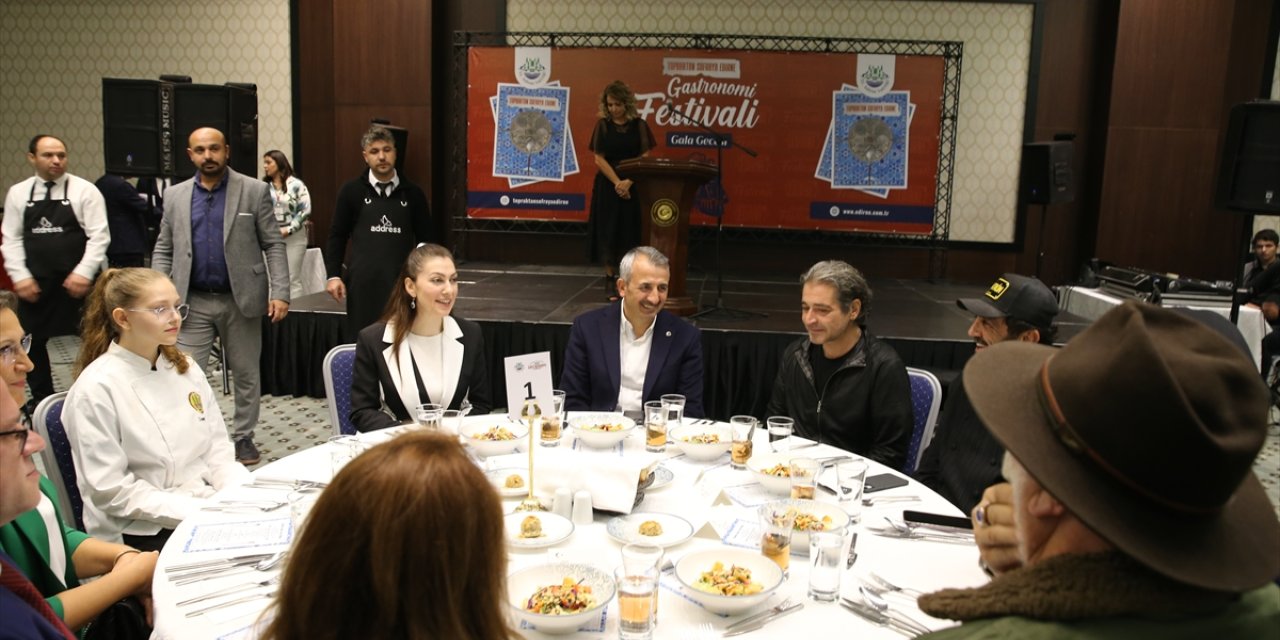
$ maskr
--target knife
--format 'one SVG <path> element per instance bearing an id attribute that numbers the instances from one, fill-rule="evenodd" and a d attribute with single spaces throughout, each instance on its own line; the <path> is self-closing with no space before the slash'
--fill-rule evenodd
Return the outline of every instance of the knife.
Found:
<path id="1" fill-rule="evenodd" d="M 840 605 L 861 617 L 878 625 L 887 627 L 904 635 L 913 638 L 920 634 L 904 622 L 873 609 L 868 606 L 841 597 L 838 601 Z"/>
<path id="2" fill-rule="evenodd" d="M 799 610 L 804 607 L 804 603 L 797 603 L 789 607 L 765 617 L 758 619 L 750 624 L 725 632 L 721 637 L 730 637 L 739 635 L 760 629 L 767 624 L 781 617 Z"/>
<path id="3" fill-rule="evenodd" d="M 725 627 L 724 631 L 735 631 L 740 628 L 747 626 L 757 621 L 775 614 L 781 611 L 794 606 L 789 599 L 785 599 L 780 605 L 768 608 L 762 611 L 747 617 Z"/>

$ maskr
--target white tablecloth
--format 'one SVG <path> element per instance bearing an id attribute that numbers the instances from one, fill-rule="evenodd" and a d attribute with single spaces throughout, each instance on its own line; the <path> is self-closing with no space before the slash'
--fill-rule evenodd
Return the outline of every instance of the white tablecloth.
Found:
<path id="1" fill-rule="evenodd" d="M 864 531 L 865 525 L 884 525 L 883 515 L 900 516 L 903 508 L 957 515 L 961 512 L 925 487 L 911 480 L 909 485 L 872 495 L 917 495 L 921 501 L 862 508 L 861 522 L 856 526 L 858 559 L 853 569 L 842 573 L 842 593 L 857 600 L 858 579 L 874 572 L 894 582 L 926 591 L 947 587 L 977 586 L 987 580 L 979 569 L 977 547 L 949 543 L 885 538 Z M 265 597 L 237 606 L 190 618 L 184 614 L 199 605 L 178 608 L 177 602 L 230 586 L 267 578 L 275 572 L 244 574 L 178 587 L 165 578 L 165 567 L 202 559 L 269 552 L 284 548 L 280 545 L 193 553 L 185 550 L 197 525 L 239 522 L 263 522 L 288 518 L 287 508 L 260 514 L 204 512 L 180 525 L 159 558 L 154 585 L 156 637 L 188 639 L 213 638 L 253 638 L 254 623 L 270 601 Z M 675 513 L 692 521 L 698 533 L 690 540 L 667 550 L 668 558 L 677 559 L 686 552 L 722 545 L 708 519 L 755 519 L 754 509 L 738 505 L 721 494 L 716 507 L 700 507 L 694 480 L 701 474 L 707 486 L 732 487 L 753 482 L 752 472 L 735 470 L 725 464 L 689 462 L 681 458 L 663 463 L 675 474 L 670 486 L 650 490 L 637 510 Z M 789 578 L 762 608 L 776 604 L 785 596 L 806 603 L 803 610 L 780 619 L 743 638 L 776 638 L 841 629 L 840 637 L 902 638 L 896 633 L 859 618 L 837 604 L 806 600 L 808 569 L 806 558 L 794 557 Z M 555 560 L 589 563 L 610 571 L 620 564 L 620 545 L 606 534 L 606 523 L 613 515 L 597 513 L 594 523 L 579 526 L 567 540 L 549 549 L 534 551 L 507 550 L 510 571 Z M 690 636 L 696 624 L 708 622 L 718 631 L 744 616 L 726 618 L 706 611 L 680 594 L 673 574 L 663 576 L 658 639 Z M 257 470 L 259 477 L 329 480 L 329 445 L 325 444 L 303 451 Z M 891 604 L 936 630 L 954 623 L 933 619 L 918 611 L 910 599 L 889 594 Z M 580 631 L 571 638 L 616 638 L 616 600 L 608 606 L 604 631 Z M 219 499 L 247 496 L 284 498 L 288 492 L 238 488 L 221 493 Z M 826 445 L 804 449 L 799 455 L 818 457 L 843 453 Z M 396 429 L 359 436 L 371 442 L 391 438 Z M 765 434 L 757 433 L 756 451 L 768 451 Z M 869 460 L 869 475 L 886 472 L 887 468 Z M 528 638 L 551 638 L 534 630 L 519 629 Z M 508 512 L 519 499 L 503 501 Z M 264 587 L 244 593 L 265 593 L 273 588 Z M 833 497 L 819 492 L 820 500 L 833 501 Z M 563 447 L 572 445 L 572 436 L 566 435 Z M 638 429 L 632 438 L 643 438 Z M 542 496 L 549 505 L 552 496 Z"/>
<path id="2" fill-rule="evenodd" d="M 1090 320 L 1095 320 L 1122 302 L 1122 298 L 1107 293 L 1101 290 L 1074 286 L 1065 286 L 1060 289 L 1060 306 L 1062 310 Z M 1250 349 L 1255 366 L 1260 366 L 1261 356 L 1261 340 L 1272 330 L 1258 308 L 1240 306 L 1236 324 Z M 1229 319 L 1229 308 L 1218 306 L 1199 306 L 1188 304 L 1174 304 L 1164 303 L 1165 307 L 1183 307 L 1193 309 L 1209 310 Z"/>

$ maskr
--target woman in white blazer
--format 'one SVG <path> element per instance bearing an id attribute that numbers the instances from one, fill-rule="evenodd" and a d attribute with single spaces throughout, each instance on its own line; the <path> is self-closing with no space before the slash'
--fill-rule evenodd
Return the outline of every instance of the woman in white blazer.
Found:
<path id="1" fill-rule="evenodd" d="M 250 473 L 237 462 L 216 398 L 204 374 L 190 357 L 176 349 L 178 331 L 188 312 L 171 281 L 160 272 L 143 268 L 106 270 L 99 278 L 86 304 L 82 330 L 83 343 L 75 368 L 79 373 L 66 398 L 63 413 L 83 499 L 86 530 L 96 538 L 124 543 L 138 549 L 159 550 L 178 523 L 207 504 L 216 490 L 250 480 Z"/>
<path id="2" fill-rule="evenodd" d="M 365 328 L 358 335 L 351 399 L 351 420 L 359 431 L 377 430 L 409 421 L 413 409 L 422 404 L 435 403 L 449 409 L 461 409 L 464 400 L 469 402 L 473 413 L 487 413 L 492 409 L 482 333 L 478 324 L 451 315 L 458 291 L 456 266 L 448 249 L 436 244 L 423 244 L 411 252 L 401 270 L 400 278 L 402 285 L 394 290 L 380 321 Z"/>

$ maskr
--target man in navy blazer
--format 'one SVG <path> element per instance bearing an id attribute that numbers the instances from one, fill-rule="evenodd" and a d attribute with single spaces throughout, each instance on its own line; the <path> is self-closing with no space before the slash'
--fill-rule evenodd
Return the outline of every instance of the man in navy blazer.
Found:
<path id="1" fill-rule="evenodd" d="M 619 271 L 618 290 L 621 302 L 581 314 L 573 321 L 560 386 L 566 393 L 566 410 L 642 412 L 644 402 L 658 399 L 665 394 L 682 394 L 686 398 L 684 416 L 703 417 L 703 364 L 699 329 L 675 315 L 663 310 L 668 292 L 670 270 L 668 258 L 652 247 L 642 246 L 631 250 L 622 259 Z"/>

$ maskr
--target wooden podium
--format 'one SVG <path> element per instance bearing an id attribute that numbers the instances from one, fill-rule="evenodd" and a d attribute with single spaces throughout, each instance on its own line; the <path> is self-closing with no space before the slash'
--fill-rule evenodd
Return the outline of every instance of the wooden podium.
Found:
<path id="1" fill-rule="evenodd" d="M 697 312 L 697 304 L 687 295 L 686 285 L 689 221 L 697 189 L 717 175 L 715 164 L 709 162 L 658 158 L 638 158 L 620 162 L 616 168 L 618 173 L 634 180 L 633 197 L 638 198 L 641 220 L 641 242 L 654 247 L 670 259 L 670 275 L 669 290 L 665 308 L 679 315 L 686 316 Z"/>

